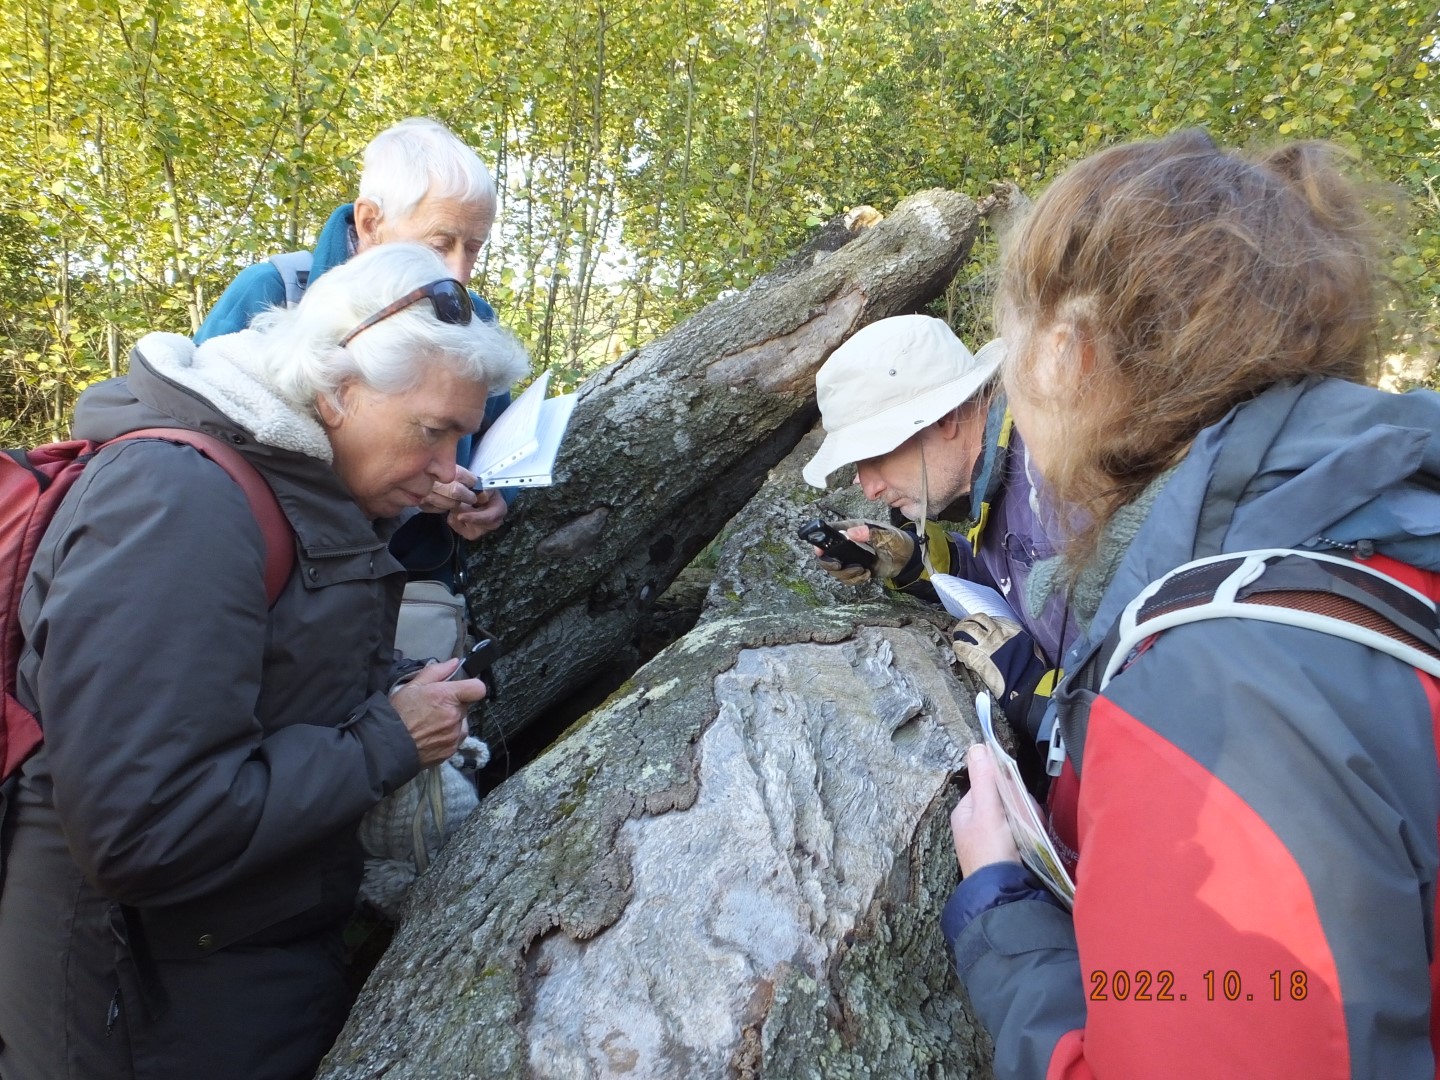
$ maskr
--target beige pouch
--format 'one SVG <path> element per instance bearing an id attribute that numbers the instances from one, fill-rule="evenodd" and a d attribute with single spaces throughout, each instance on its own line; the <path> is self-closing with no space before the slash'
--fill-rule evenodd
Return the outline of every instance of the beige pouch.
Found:
<path id="1" fill-rule="evenodd" d="M 395 650 L 407 659 L 422 660 L 433 658 L 442 661 L 463 654 L 466 636 L 466 612 L 464 599 L 450 590 L 445 584 L 435 581 L 411 581 L 406 584 L 396 629 Z"/>
<path id="2" fill-rule="evenodd" d="M 404 897 L 415 877 L 426 869 L 451 831 L 479 804 L 475 785 L 449 760 L 426 770 L 365 812 L 358 835 L 366 854 L 364 876 L 359 897 L 394 921 Z M 462 655 L 466 646 L 467 630 L 465 601 L 440 581 L 413 581 L 406 583 L 396 629 L 395 648 L 400 655 L 411 660 L 443 660 Z M 472 738 L 465 741 L 482 751 L 481 765 L 489 758 L 484 743 Z"/>

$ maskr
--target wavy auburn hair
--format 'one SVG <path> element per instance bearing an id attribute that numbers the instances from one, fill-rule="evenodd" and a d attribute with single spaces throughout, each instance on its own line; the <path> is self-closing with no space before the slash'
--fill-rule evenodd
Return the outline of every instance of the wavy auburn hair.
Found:
<path id="1" fill-rule="evenodd" d="M 1074 566 L 1092 555 L 1105 522 L 1162 471 L 1180 459 L 1201 430 L 1276 382 L 1314 375 L 1361 381 L 1369 375 L 1377 344 L 1380 244 L 1358 188 L 1341 173 L 1338 150 L 1324 143 L 1298 142 L 1252 157 L 1221 151 L 1203 131 L 1183 131 L 1162 139 L 1119 146 L 1098 153 L 1064 173 L 1039 199 L 1006 254 L 997 295 L 997 321 L 1010 345 L 1004 377 L 1010 393 L 1043 405 L 1053 444 L 1066 446 L 1065 460 L 1046 464 L 1046 480 L 1058 498 L 1082 508 L 1090 522 L 1067 546 Z M 1046 387 L 1035 377 L 1040 333 L 1059 327 L 1069 332 L 1059 380 Z"/>

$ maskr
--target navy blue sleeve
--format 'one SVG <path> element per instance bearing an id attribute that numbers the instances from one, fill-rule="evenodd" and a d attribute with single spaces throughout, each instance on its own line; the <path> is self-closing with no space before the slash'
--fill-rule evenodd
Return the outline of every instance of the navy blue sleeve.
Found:
<path id="1" fill-rule="evenodd" d="M 942 912 L 941 929 L 953 951 L 962 933 L 977 916 L 992 908 L 1018 900 L 1041 900 L 1060 906 L 1055 899 L 1022 863 L 1007 861 L 989 864 L 975 871 L 958 884 Z"/>
<path id="2" fill-rule="evenodd" d="M 957 973 L 968 994 L 973 1012 L 992 1037 L 994 1049 L 992 1067 L 995 1080 L 1037 1080 L 1050 1074 L 1062 1038 L 1085 1027 L 1087 1008 L 1072 917 L 1057 904 L 1037 896 L 1016 896 L 979 912 L 951 941 Z M 1064 1075 L 1087 1076 L 1092 1074 L 1078 1070 Z"/>

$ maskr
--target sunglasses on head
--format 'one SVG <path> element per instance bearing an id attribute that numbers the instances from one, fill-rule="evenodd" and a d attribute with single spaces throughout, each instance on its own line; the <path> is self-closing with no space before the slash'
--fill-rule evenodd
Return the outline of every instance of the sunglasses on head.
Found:
<path id="1" fill-rule="evenodd" d="M 436 317 L 440 322 L 452 325 L 468 325 L 473 317 L 473 306 L 467 288 L 458 280 L 446 278 L 418 287 L 403 295 L 363 321 L 341 338 L 338 345 L 343 348 L 360 333 L 387 318 L 424 299 L 430 299 Z"/>

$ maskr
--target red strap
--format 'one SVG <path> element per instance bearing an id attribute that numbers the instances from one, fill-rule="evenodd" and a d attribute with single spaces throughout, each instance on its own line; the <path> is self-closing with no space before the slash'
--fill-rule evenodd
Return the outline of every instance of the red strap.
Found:
<path id="1" fill-rule="evenodd" d="M 293 532 L 272 489 L 255 467 L 241 453 L 211 436 L 187 428 L 159 428 L 136 429 L 109 442 L 149 438 L 189 445 L 220 467 L 241 487 L 261 530 L 266 553 L 264 579 L 268 606 L 274 605 L 290 576 L 295 562 Z"/>

